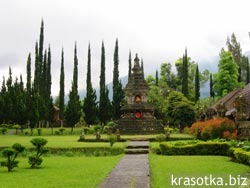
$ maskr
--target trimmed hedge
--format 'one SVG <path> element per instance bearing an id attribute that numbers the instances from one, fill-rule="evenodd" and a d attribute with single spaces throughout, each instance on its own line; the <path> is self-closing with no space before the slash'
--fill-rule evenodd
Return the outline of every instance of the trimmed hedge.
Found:
<path id="1" fill-rule="evenodd" d="M 61 155 L 65 155 L 72 154 L 72 156 L 77 155 L 95 156 L 108 156 L 115 155 L 124 154 L 125 152 L 124 148 L 118 147 L 93 147 L 89 148 L 49 148 L 50 150 L 50 154 Z"/>
<path id="2" fill-rule="evenodd" d="M 233 157 L 237 162 L 242 163 L 248 165 L 250 165 L 250 151 L 246 151 L 241 148 L 237 148 L 235 149 L 234 149 L 233 153 Z"/>
<path id="3" fill-rule="evenodd" d="M 102 138 L 97 140 L 96 138 L 89 138 L 87 139 L 78 139 L 78 142 L 109 142 L 109 141 L 108 137 L 107 139 L 102 139 Z M 120 138 L 120 139 L 115 142 L 125 142 L 128 140 L 124 139 Z"/>
<path id="4" fill-rule="evenodd" d="M 191 145 L 177 146 L 173 146 L 165 142 L 164 142 L 160 144 L 160 150 L 162 155 L 228 155 L 229 153 L 230 145 L 227 143 L 208 142 L 199 143 Z"/>

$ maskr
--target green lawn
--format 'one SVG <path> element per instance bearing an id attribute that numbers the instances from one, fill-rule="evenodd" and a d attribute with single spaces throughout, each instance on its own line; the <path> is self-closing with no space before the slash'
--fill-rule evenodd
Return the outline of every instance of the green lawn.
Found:
<path id="1" fill-rule="evenodd" d="M 171 186 L 171 182 L 172 174 L 174 178 L 179 177 L 203 177 L 211 175 L 214 177 L 222 177 L 225 182 L 229 180 L 229 174 L 233 175 L 233 177 L 238 177 L 239 174 L 242 177 L 248 175 L 248 180 L 250 180 L 249 174 L 250 170 L 249 166 L 244 165 L 232 162 L 231 162 L 229 157 L 219 156 L 164 156 L 152 154 L 149 155 L 151 172 L 152 173 L 151 180 L 152 188 L 155 188 L 184 187 L 186 186 L 177 186 L 173 184 L 175 186 Z M 218 186 L 197 186 L 200 187 L 216 187 Z M 233 185 L 229 188 L 234 187 Z M 194 185 L 190 187 L 195 187 Z M 229 187 L 228 185 L 224 187 Z M 224 186 L 219 186 L 220 187 Z"/>
<path id="2" fill-rule="evenodd" d="M 29 169 L 28 161 L 27 158 L 17 158 L 20 162 L 19 167 L 14 169 L 14 172 L 8 173 L 6 167 L 0 167 L 0 188 L 86 188 L 93 188 L 97 187 L 119 161 L 123 155 L 117 155 L 119 156 L 99 157 L 58 157 L 60 156 L 45 157 L 41 169 Z M 4 160 L 1 157 L 0 160 Z"/>
<path id="3" fill-rule="evenodd" d="M 110 146 L 109 142 L 78 142 L 79 136 L 75 135 L 67 135 L 65 136 L 39 136 L 48 140 L 48 144 L 46 145 L 47 147 L 56 148 L 70 148 L 89 147 L 110 147 Z M 19 143 L 23 145 L 28 148 L 33 147 L 30 141 L 33 138 L 40 137 L 38 136 L 28 136 L 10 135 L 0 135 L 0 147 L 6 147 L 11 146 L 15 143 Z M 127 144 L 126 142 L 116 142 L 113 147 L 120 147 L 124 148 L 128 145 Z"/>

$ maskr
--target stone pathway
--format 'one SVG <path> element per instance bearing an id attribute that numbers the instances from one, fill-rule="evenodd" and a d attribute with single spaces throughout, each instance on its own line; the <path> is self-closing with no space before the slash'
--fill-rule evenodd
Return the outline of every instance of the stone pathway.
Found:
<path id="1" fill-rule="evenodd" d="M 133 152 L 129 152 L 124 156 L 113 170 L 108 176 L 102 183 L 99 187 L 100 188 L 150 188 L 150 179 L 149 166 L 148 155 L 143 153 L 146 153 L 144 152 L 139 152 L 142 151 L 147 150 L 147 154 L 148 152 L 148 145 L 149 145 L 148 141 L 131 141 L 128 146 L 127 150 L 131 151 L 132 150 L 136 150 Z"/>

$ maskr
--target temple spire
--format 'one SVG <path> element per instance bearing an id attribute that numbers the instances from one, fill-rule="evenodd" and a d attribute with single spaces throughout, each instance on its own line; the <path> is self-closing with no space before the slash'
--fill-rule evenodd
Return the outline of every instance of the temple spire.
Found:
<path id="1" fill-rule="evenodd" d="M 136 52 L 136 56 L 134 60 L 134 68 L 140 68 L 140 66 L 139 61 L 140 61 L 138 57 L 138 54 Z"/>

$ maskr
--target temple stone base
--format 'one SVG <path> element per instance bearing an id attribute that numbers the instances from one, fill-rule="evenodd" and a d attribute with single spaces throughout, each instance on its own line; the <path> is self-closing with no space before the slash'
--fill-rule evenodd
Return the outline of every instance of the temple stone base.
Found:
<path id="1" fill-rule="evenodd" d="M 118 120 L 117 124 L 115 127 L 115 129 L 119 129 L 119 130 L 121 134 L 137 134 L 141 135 L 146 134 L 155 134 L 164 133 L 164 128 L 161 120 L 151 119 L 122 119 Z"/>

